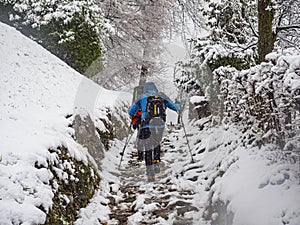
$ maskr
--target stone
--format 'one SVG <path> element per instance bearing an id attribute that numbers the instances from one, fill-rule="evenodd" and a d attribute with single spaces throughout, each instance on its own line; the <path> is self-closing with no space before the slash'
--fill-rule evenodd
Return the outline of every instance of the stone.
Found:
<path id="1" fill-rule="evenodd" d="M 104 146 L 96 133 L 96 128 L 90 116 L 91 115 L 86 115 L 83 119 L 81 115 L 76 115 L 73 122 L 72 126 L 75 131 L 75 137 L 77 142 L 88 149 L 88 151 L 90 154 L 94 159 L 98 167 L 100 169 L 101 161 L 104 157 Z"/>

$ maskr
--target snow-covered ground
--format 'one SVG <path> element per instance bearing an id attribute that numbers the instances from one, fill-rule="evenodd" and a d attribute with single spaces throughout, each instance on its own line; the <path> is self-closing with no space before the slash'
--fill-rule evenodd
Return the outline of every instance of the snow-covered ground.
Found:
<path id="1" fill-rule="evenodd" d="M 271 145 L 263 146 L 260 150 L 258 147 L 244 146 L 241 142 L 243 135 L 239 130 L 233 127 L 222 127 L 206 129 L 200 132 L 195 128 L 189 128 L 190 132 L 195 134 L 191 139 L 192 146 L 198 153 L 195 157 L 196 163 L 179 166 L 175 164 L 172 171 L 179 173 L 186 170 L 183 177 L 179 179 L 178 185 L 183 188 L 190 186 L 192 182 L 186 182 L 186 179 L 194 176 L 199 176 L 198 180 L 194 183 L 196 192 L 200 190 L 200 204 L 206 205 L 210 201 L 217 208 L 220 201 L 229 204 L 213 213 L 212 218 L 223 217 L 228 217 L 231 211 L 233 214 L 232 224 L 239 225 L 249 225 L 300 224 L 300 171 L 299 162 L 295 163 L 280 159 L 280 152 L 274 151 L 275 147 Z M 190 169 L 198 166 L 200 169 Z"/>
<path id="2" fill-rule="evenodd" d="M 37 169 L 35 165 L 47 165 L 47 160 L 54 160 L 48 150 L 63 145 L 69 148 L 70 154 L 78 160 L 86 162 L 89 156 L 88 151 L 72 139 L 73 129 L 68 127 L 71 122 L 68 116 L 77 113 L 89 113 L 93 119 L 106 116 L 105 107 L 112 109 L 115 105 L 127 100 L 129 96 L 125 93 L 107 91 L 81 75 L 33 41 L 27 38 L 13 28 L 0 23 L 0 127 L 0 203 L 0 224 L 34 224 L 43 223 L 46 215 L 38 207 L 49 209 L 52 204 L 53 193 L 49 183 L 52 177 L 51 172 L 45 168 Z M 100 129 L 105 128 L 99 119 L 96 126 Z"/>
<path id="3" fill-rule="evenodd" d="M 170 224 L 221 225 L 225 224 L 240 225 L 262 225 L 289 224 L 296 225 L 300 224 L 300 185 L 299 181 L 300 175 L 299 164 L 285 160 L 279 160 L 280 153 L 275 152 L 272 145 L 265 146 L 260 149 L 256 147 L 244 146 L 241 141 L 244 135 L 235 127 L 222 126 L 213 128 L 205 128 L 201 130 L 194 125 L 187 125 L 188 139 L 192 147 L 194 163 L 191 162 L 191 158 L 183 130 L 171 130 L 164 139 L 161 172 L 154 183 L 147 183 L 144 163 L 134 165 L 136 158 L 131 158 L 136 151 L 133 139 L 127 148 L 120 172 L 117 168 L 120 157 L 118 153 L 123 147 L 121 142 L 117 142 L 112 146 L 112 150 L 103 161 L 105 175 L 109 180 L 99 196 L 103 196 L 114 199 L 109 211 L 102 203 L 92 203 L 90 207 L 97 210 L 85 210 L 85 215 L 80 219 L 78 224 L 97 224 L 97 218 L 112 224 L 121 224 L 106 215 L 110 213 L 119 213 L 119 217 L 129 212 L 129 224 L 135 225 L 143 223 L 166 225 Z"/>

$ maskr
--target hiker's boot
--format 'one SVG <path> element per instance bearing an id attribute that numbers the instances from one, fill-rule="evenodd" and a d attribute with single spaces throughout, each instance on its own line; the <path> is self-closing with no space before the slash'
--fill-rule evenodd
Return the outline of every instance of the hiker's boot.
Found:
<path id="1" fill-rule="evenodd" d="M 153 182 L 155 181 L 155 177 L 154 166 L 152 165 L 148 165 L 147 167 L 146 165 L 146 170 L 148 181 L 149 182 Z"/>
<path id="2" fill-rule="evenodd" d="M 148 182 L 154 182 L 155 180 L 155 176 L 148 175 L 147 178 L 148 176 Z"/>

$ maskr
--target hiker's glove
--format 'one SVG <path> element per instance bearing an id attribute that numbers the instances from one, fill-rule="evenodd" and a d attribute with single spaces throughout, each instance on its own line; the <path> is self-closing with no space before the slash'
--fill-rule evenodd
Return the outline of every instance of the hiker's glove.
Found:
<path id="1" fill-rule="evenodd" d="M 134 129 L 132 130 L 136 130 L 137 126 L 137 124 L 133 124 L 132 128 Z"/>

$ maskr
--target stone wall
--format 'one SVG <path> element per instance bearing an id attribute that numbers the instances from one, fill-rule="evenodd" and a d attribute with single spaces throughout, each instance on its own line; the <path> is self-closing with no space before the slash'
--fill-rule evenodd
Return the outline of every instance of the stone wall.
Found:
<path id="1" fill-rule="evenodd" d="M 99 169 L 101 165 L 101 161 L 104 157 L 104 150 L 105 148 L 99 137 L 98 133 L 96 132 L 96 128 L 90 116 L 88 114 L 83 117 L 79 115 L 75 115 L 73 123 L 72 126 L 75 131 L 75 139 L 78 143 L 87 148 L 90 154 L 94 159 L 97 164 L 97 165 Z"/>
<path id="2" fill-rule="evenodd" d="M 190 120 L 196 119 L 197 120 L 208 116 L 212 114 L 211 113 L 209 102 L 208 100 L 194 101 L 191 100 L 189 103 L 189 115 L 188 115 Z M 198 97 L 203 97 L 201 96 L 197 96 Z M 193 97 L 197 97 L 195 96 L 193 96 Z"/>

